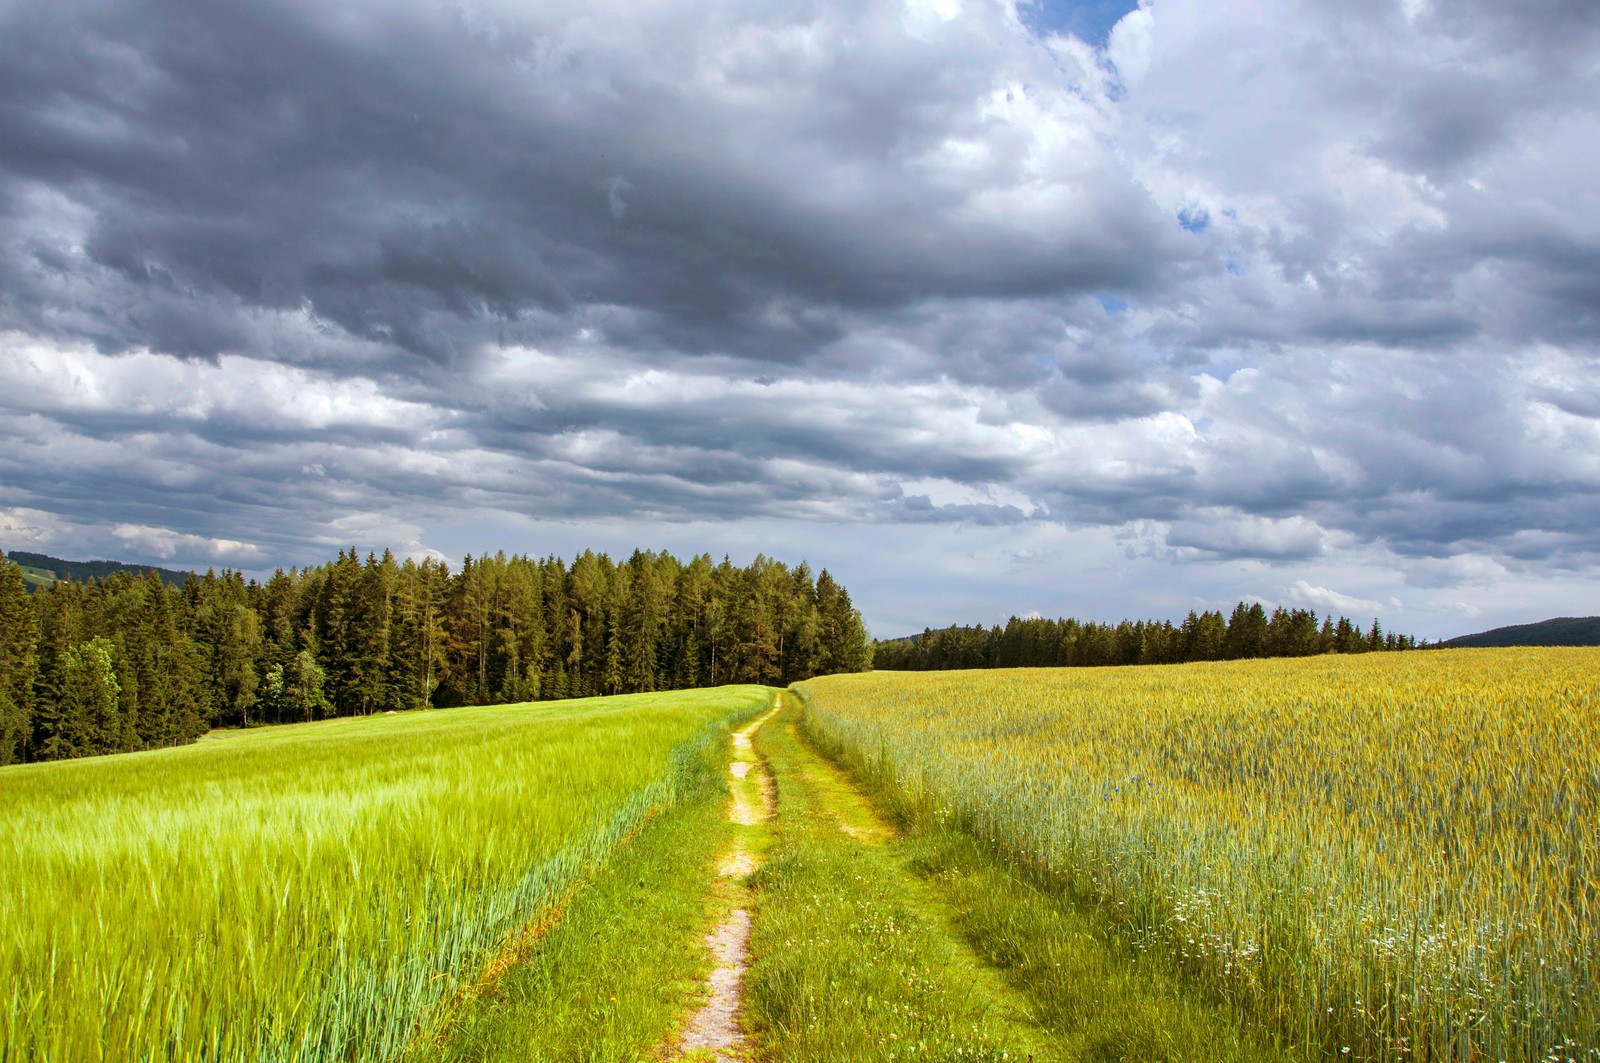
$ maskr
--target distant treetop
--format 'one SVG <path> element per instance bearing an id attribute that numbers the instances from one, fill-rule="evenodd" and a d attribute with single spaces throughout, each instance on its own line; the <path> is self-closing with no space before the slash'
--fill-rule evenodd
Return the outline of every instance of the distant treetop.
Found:
<path id="1" fill-rule="evenodd" d="M 1535 623 L 1502 627 L 1479 633 L 1462 636 L 1446 641 L 1444 646 L 1467 648 L 1490 648 L 1520 646 L 1600 646 L 1600 617 L 1565 617 L 1550 619 Z"/>
<path id="2" fill-rule="evenodd" d="M 1261 604 L 1240 602 L 1227 618 L 1219 611 L 1191 612 L 1180 625 L 1164 620 L 1128 621 L 1112 624 L 1073 619 L 1011 618 L 1004 627 L 958 626 L 875 643 L 873 667 L 886 670 L 930 670 L 1006 667 L 1064 667 L 1175 663 L 1249 658 L 1407 650 L 1420 647 L 1415 637 L 1385 631 L 1376 618 L 1366 629 L 1345 617 L 1321 616 L 1310 610 L 1277 608 L 1269 615 Z"/>

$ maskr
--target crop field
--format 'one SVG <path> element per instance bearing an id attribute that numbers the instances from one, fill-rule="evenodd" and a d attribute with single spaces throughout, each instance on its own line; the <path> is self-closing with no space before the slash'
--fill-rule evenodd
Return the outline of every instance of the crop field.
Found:
<path id="1" fill-rule="evenodd" d="M 1166 666 L 835 675 L 798 683 L 795 698 L 754 686 L 378 716 L 214 734 L 193 747 L 0 769 L 0 1060 L 679 1059 L 691 1030 L 713 1030 L 747 1060 L 960 1058 L 1285 1063 L 1290 1059 L 1600 1061 L 1600 649 L 1447 651 Z M 749 997 L 733 997 L 726 1026 L 702 1019 L 718 977 L 746 977 Z M 734 965 L 707 952 L 709 927 L 745 926 L 749 953 Z M 760 719 L 752 753 L 730 754 L 731 731 Z M 771 824 L 742 816 L 757 791 L 770 803 Z"/>
<path id="2" fill-rule="evenodd" d="M 1158 953 L 1187 979 L 1304 1057 L 1385 1060 L 1600 1060 L 1600 649 L 1453 650 L 1449 651 L 1131 668 L 840 675 L 799 683 L 809 735 L 897 809 L 902 821 L 952 823 L 978 837 L 1039 883 L 1100 911 L 1134 952 Z"/>
<path id="3" fill-rule="evenodd" d="M 515 934 L 657 810 L 673 804 L 696 757 L 722 757 L 730 727 L 769 703 L 770 691 L 756 686 L 370 717 L 220 735 L 191 747 L 0 770 L 0 1058 L 42 1060 L 189 1058 L 273 1060 L 397 1058 Z"/>

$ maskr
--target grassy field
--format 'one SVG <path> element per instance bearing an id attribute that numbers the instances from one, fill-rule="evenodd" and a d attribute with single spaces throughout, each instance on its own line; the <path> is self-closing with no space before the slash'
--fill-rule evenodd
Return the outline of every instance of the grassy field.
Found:
<path id="1" fill-rule="evenodd" d="M 0 770 L 0 1059 L 65 1060 L 166 1058 L 391 1060 L 435 1026 L 443 1011 L 543 909 L 565 896 L 653 814 L 704 792 L 704 758 L 724 751 L 730 727 L 768 704 L 768 690 L 746 687 L 569 702 L 403 714 L 221 735 L 189 748 Z"/>
<path id="2" fill-rule="evenodd" d="M 32 591 L 56 582 L 58 578 L 54 572 L 32 566 L 19 565 L 25 585 Z"/>
<path id="3" fill-rule="evenodd" d="M 771 769 L 778 794 L 778 841 L 767 864 L 754 875 L 760 903 L 750 946 L 756 958 L 749 975 L 750 1023 L 759 1036 L 760 1058 L 774 1063 L 813 1063 L 926 1058 L 1000 1061 L 1030 1059 L 1033 1032 L 1016 1005 L 992 984 L 996 978 L 942 932 L 936 906 L 885 847 L 892 834 L 842 778 L 799 741 L 792 720 L 779 717 L 756 734 L 756 747 Z"/>
<path id="4" fill-rule="evenodd" d="M 893 807 L 903 824 L 955 824 L 1050 892 L 1093 909 L 1116 926 L 1130 949 L 1160 957 L 1188 982 L 1274 1034 L 1280 1044 L 1312 1058 L 1554 1060 L 1600 1057 L 1600 651 L 1547 649 L 1437 652 L 1100 670 L 1037 670 L 836 676 L 800 683 L 809 733 Z M 1017 942 L 1022 951 L 1044 952 L 1048 942 Z M 1035 998 L 1050 992 L 1044 971 Z"/>
<path id="5" fill-rule="evenodd" d="M 697 755 L 672 807 L 651 818 L 610 861 L 580 883 L 555 917 L 505 957 L 513 961 L 458 1002 L 433 1036 L 412 1041 L 408 1061 L 516 1061 L 520 1063 L 605 1063 L 657 1059 L 671 1052 L 713 966 L 705 944 L 706 930 L 730 908 L 729 885 L 719 868 L 737 829 L 729 818 L 729 789 L 741 785 L 728 771 L 729 747 L 720 743 Z"/>

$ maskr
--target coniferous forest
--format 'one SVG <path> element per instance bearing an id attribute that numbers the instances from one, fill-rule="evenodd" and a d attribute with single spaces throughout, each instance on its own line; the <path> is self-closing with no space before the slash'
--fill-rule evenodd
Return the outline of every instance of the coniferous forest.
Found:
<path id="1" fill-rule="evenodd" d="M 1365 631 L 1346 617 L 1319 617 L 1313 610 L 1276 608 L 1269 617 L 1262 604 L 1240 602 L 1226 619 L 1220 611 L 1190 612 L 1181 625 L 1159 620 L 1131 621 L 1109 624 L 1074 619 L 1010 618 L 1005 626 L 952 626 L 905 638 L 876 642 L 872 666 L 886 670 L 927 670 L 1016 667 L 1066 667 L 1172 663 L 1417 649 L 1416 637 L 1384 632 L 1376 618 Z"/>
<path id="2" fill-rule="evenodd" d="M 623 563 L 589 551 L 569 563 L 555 557 L 467 556 L 457 572 L 435 559 L 398 561 L 388 552 L 362 560 L 353 548 L 324 566 L 278 572 L 262 583 L 232 571 L 190 577 L 180 586 L 169 586 L 154 572 L 50 584 L 29 595 L 17 564 L 0 560 L 0 764 L 137 750 L 191 742 L 212 727 L 303 721 L 415 708 L 543 700 L 749 682 L 782 685 L 814 675 L 868 669 L 872 646 L 847 591 L 828 574 L 758 556 L 745 568 L 701 554 L 685 564 L 666 552 L 637 551 Z"/>

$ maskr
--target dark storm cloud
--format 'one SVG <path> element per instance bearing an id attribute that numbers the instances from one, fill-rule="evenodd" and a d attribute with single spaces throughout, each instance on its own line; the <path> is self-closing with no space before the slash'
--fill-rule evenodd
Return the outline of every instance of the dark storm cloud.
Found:
<path id="1" fill-rule="evenodd" d="M 448 512 L 641 522 L 790 517 L 834 522 L 1135 528 L 1145 556 L 1216 562 L 1398 557 L 1437 586 L 1518 565 L 1568 566 L 1600 549 L 1600 431 L 1593 377 L 1600 310 L 1600 147 L 1593 3 L 1316 3 L 1229 9 L 1182 0 L 1147 5 L 969 2 L 585 4 L 219 4 L 150 0 L 21 6 L 0 17 L 0 359 L 11 385 L 0 396 L 0 503 L 175 550 L 166 530 L 292 562 L 296 544 L 391 528 L 414 545 Z M 1416 567 L 1466 550 L 1483 564 Z"/>
<path id="2" fill-rule="evenodd" d="M 349 24 L 294 4 L 224 5 L 156 2 L 112 7 L 63 4 L 12 16 L 3 54 L 6 199 L 16 211 L 23 181 L 48 186 L 90 215 L 77 248 L 52 247 L 48 226 L 34 226 L 4 260 L 8 317 L 38 332 L 61 301 L 95 324 L 60 329 L 111 350 L 147 346 L 188 357 L 248 348 L 248 330 L 233 320 L 256 309 L 309 311 L 351 335 L 448 363 L 535 311 L 562 313 L 584 306 L 632 307 L 644 331 L 622 331 L 619 340 L 756 357 L 796 357 L 839 335 L 829 308 L 892 306 L 935 295 L 1054 295 L 1092 287 L 1145 288 L 1155 281 L 1159 217 L 1130 184 L 1106 178 L 1079 188 L 1095 201 L 1059 233 L 961 216 L 963 191 L 909 174 L 903 166 L 953 132 L 950 118 L 991 75 L 961 48 L 897 47 L 864 66 L 839 53 L 797 70 L 782 52 L 727 64 L 719 91 L 697 90 L 692 77 L 727 44 L 705 10 L 685 8 L 659 43 L 646 19 L 634 39 L 572 41 L 561 14 L 451 13 L 416 7 L 354 13 Z M 742 101 L 746 91 L 767 97 L 759 110 Z M 88 290 L 62 290 L 66 273 Z"/>

